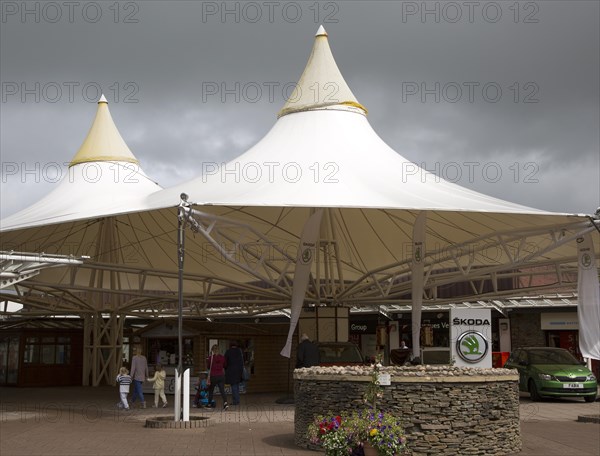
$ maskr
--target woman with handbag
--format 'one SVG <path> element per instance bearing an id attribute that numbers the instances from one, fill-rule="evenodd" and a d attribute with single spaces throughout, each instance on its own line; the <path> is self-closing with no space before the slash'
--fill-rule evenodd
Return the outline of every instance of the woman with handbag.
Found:
<path id="1" fill-rule="evenodd" d="M 223 410 L 227 410 L 228 406 L 227 397 L 225 391 L 224 383 L 225 367 L 227 366 L 225 357 L 219 353 L 219 349 L 217 343 L 211 347 L 211 354 L 207 359 L 207 364 L 209 367 L 209 380 L 208 403 L 213 405 L 213 398 L 214 388 L 218 387 L 223 400 Z"/>
<path id="2" fill-rule="evenodd" d="M 225 382 L 231 386 L 232 400 L 232 405 L 240 405 L 240 391 L 239 393 L 240 383 L 244 380 L 243 376 L 244 372 L 244 358 L 242 349 L 239 346 L 235 341 L 230 344 L 230 348 L 225 353 L 226 366 L 225 377 Z"/>

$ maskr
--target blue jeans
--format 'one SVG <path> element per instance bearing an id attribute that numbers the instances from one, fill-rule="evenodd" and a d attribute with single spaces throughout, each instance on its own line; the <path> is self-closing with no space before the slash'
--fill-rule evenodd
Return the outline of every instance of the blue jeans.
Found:
<path id="1" fill-rule="evenodd" d="M 239 388 L 240 384 L 238 383 L 234 383 L 236 384 L 231 384 L 232 401 L 233 405 L 238 405 L 240 402 L 240 395 Z"/>
<path id="2" fill-rule="evenodd" d="M 225 392 L 224 383 L 224 376 L 210 376 L 210 384 L 208 394 L 208 401 L 209 405 L 212 405 L 213 399 L 213 395 L 215 387 L 218 387 L 220 393 L 222 397 L 224 405 L 227 401 L 227 397 Z"/>
<path id="3" fill-rule="evenodd" d="M 135 380 L 133 380 L 133 392 L 131 400 L 132 405 L 136 400 L 136 397 L 139 397 L 141 402 L 144 403 L 145 401 L 142 389 L 143 381 Z"/>

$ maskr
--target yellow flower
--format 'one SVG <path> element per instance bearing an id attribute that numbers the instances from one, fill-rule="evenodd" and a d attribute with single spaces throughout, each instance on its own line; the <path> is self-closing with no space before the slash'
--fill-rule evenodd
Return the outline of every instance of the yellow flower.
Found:
<path id="1" fill-rule="evenodd" d="M 372 428 L 369 434 L 372 437 L 376 435 L 377 435 L 378 431 L 376 428 Z"/>

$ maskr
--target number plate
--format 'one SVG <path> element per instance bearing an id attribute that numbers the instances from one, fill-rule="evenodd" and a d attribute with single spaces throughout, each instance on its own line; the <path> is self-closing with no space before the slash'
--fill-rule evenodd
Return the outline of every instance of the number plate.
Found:
<path id="1" fill-rule="evenodd" d="M 568 389 L 581 389 L 583 388 L 583 384 L 581 383 L 570 383 L 566 384 L 563 384 L 563 388 Z"/>

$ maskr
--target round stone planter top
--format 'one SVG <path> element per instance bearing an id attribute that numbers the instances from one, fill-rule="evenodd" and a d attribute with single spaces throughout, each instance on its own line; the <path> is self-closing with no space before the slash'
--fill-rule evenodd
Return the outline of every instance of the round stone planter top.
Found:
<path id="1" fill-rule="evenodd" d="M 172 429 L 194 429 L 206 427 L 210 425 L 211 421 L 210 417 L 194 416 L 190 416 L 188 421 L 175 421 L 173 416 L 160 416 L 156 417 L 150 417 L 146 420 L 145 427 L 149 428 Z"/>
<path id="2" fill-rule="evenodd" d="M 391 381 L 395 383 L 426 382 L 436 383 L 473 382 L 487 382 L 510 381 L 518 380 L 518 374 L 516 370 L 500 368 L 474 368 L 440 365 L 420 365 L 418 366 L 381 366 L 380 373 L 391 375 Z M 294 374 L 294 379 L 303 380 L 329 380 L 358 382 L 371 380 L 372 367 L 367 365 L 361 366 L 320 366 L 295 369 Z"/>

